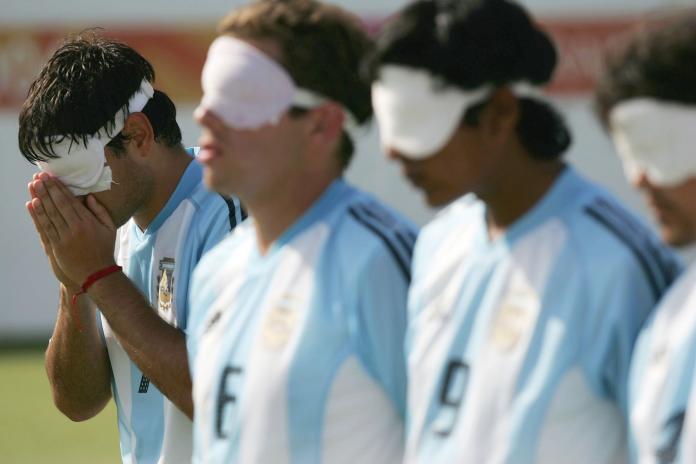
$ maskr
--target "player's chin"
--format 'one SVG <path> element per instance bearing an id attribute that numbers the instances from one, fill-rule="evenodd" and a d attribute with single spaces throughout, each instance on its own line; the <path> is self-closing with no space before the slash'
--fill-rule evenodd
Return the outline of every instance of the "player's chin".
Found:
<path id="1" fill-rule="evenodd" d="M 680 223 L 668 220 L 670 218 L 664 217 L 660 217 L 659 226 L 660 236 L 664 242 L 673 247 L 684 247 L 693 244 L 696 238 L 692 229 Z"/>
<path id="2" fill-rule="evenodd" d="M 427 205 L 433 208 L 441 207 L 449 203 L 458 197 L 457 195 L 450 192 L 444 189 L 420 187 L 424 195 Z"/>
<path id="3" fill-rule="evenodd" d="M 118 228 L 126 224 L 135 212 L 135 208 L 122 207 L 119 209 L 115 209 L 107 205 L 101 204 L 106 210 L 112 221 L 115 227 Z"/>
<path id="4" fill-rule="evenodd" d="M 207 189 L 221 194 L 227 194 L 226 183 L 214 170 L 206 166 L 203 173 L 203 180 L 205 185 Z"/>

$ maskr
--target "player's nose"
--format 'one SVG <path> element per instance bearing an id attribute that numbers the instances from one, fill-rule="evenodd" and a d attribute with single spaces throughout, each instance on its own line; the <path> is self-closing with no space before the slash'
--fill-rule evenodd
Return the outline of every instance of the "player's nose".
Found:
<path id="1" fill-rule="evenodd" d="M 403 154 L 400 152 L 395 148 L 391 146 L 387 146 L 385 147 L 384 148 L 385 155 L 389 160 L 396 161 L 403 160 L 404 158 Z"/>
<path id="2" fill-rule="evenodd" d="M 646 172 L 641 169 L 634 174 L 631 179 L 631 184 L 636 188 L 641 189 L 650 190 L 653 186 Z"/>

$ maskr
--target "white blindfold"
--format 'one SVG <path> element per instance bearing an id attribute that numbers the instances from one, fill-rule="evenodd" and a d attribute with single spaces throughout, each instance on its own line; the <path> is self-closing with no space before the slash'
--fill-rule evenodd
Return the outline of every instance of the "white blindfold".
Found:
<path id="1" fill-rule="evenodd" d="M 285 112 L 293 106 L 310 109 L 326 103 L 329 99 L 312 91 L 298 87 L 285 69 L 258 49 L 243 41 L 230 36 L 219 36 L 210 46 L 202 74 L 203 98 L 195 113 L 208 110 L 220 117 L 227 126 L 238 129 L 254 129 L 270 124 L 276 124 Z M 344 128 L 349 132 L 358 127 L 355 118 L 344 108 L 345 121 Z"/>
<path id="2" fill-rule="evenodd" d="M 652 183 L 662 186 L 672 186 L 677 185 L 696 175 L 696 106 L 691 106 L 648 98 L 637 98 L 622 102 L 613 107 L 609 114 L 610 134 L 624 167 L 625 174 L 629 180 L 634 180 L 642 171 Z"/>
<path id="3" fill-rule="evenodd" d="M 435 154 L 446 145 L 459 125 L 467 109 L 483 101 L 492 94 L 495 87 L 489 84 L 467 91 L 446 83 L 441 79 L 425 70 L 396 65 L 385 65 L 380 67 L 378 79 L 372 84 L 372 97 L 375 114 L 379 124 L 381 142 L 384 147 L 394 148 L 404 156 L 413 159 L 425 159 Z M 540 97 L 539 90 L 526 84 L 511 85 L 514 94 Z"/>
<path id="4" fill-rule="evenodd" d="M 107 190 L 111 189 L 112 173 L 110 168 L 106 163 L 104 148 L 119 133 L 123 130 L 126 118 L 129 114 L 141 111 L 155 92 L 149 81 L 143 80 L 139 89 L 129 100 L 127 104 L 116 113 L 114 120 L 114 126 L 110 132 L 105 125 L 93 135 L 88 137 L 85 145 L 78 141 L 74 141 L 62 136 L 50 137 L 49 142 L 53 151 L 59 157 L 37 162 L 39 169 L 56 177 L 70 189 L 73 194 L 80 195 Z"/>

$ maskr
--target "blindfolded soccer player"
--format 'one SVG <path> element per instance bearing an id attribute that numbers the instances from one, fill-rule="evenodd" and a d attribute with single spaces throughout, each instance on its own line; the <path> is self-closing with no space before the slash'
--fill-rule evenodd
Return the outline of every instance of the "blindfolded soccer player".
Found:
<path id="1" fill-rule="evenodd" d="M 564 162 L 561 155 L 571 142 L 566 124 L 537 88 L 551 79 L 557 55 L 549 38 L 519 5 L 503 0 L 447 0 L 412 2 L 389 23 L 378 39 L 373 97 L 382 140 L 389 157 L 399 162 L 410 181 L 423 191 L 429 204 L 447 207 L 420 233 L 414 254 L 413 280 L 409 295 L 409 342 L 407 348 L 409 389 L 406 461 L 425 463 L 618 463 L 626 456 L 625 395 L 631 350 L 641 325 L 677 273 L 677 264 L 656 238 L 617 201 Z"/>
<path id="2" fill-rule="evenodd" d="M 221 35 L 211 45 L 202 76 L 204 96 L 195 116 L 203 127 L 201 158 L 206 184 L 219 192 L 239 196 L 252 217 L 205 257 L 194 274 L 189 342 L 194 381 L 194 458 L 195 462 L 401 463 L 406 384 L 403 346 L 411 253 L 415 237 L 415 228 L 380 202 L 349 185 L 342 176 L 355 144 L 354 126 L 367 122 L 372 113 L 369 84 L 359 77 L 360 62 L 372 45 L 356 19 L 339 8 L 308 0 L 266 0 L 235 9 L 220 24 Z"/>
<path id="3" fill-rule="evenodd" d="M 611 56 L 597 90 L 597 101 L 601 116 L 610 133 L 624 165 L 627 178 L 644 193 L 658 222 L 663 240 L 670 245 L 684 247 L 696 242 L 696 88 L 693 84 L 696 80 L 696 15 L 692 12 L 681 18 L 643 29 L 621 50 Z M 632 363 L 629 402 L 632 461 L 638 463 L 696 463 L 696 397 L 694 380 L 696 356 L 696 268 L 692 264 L 666 295 L 639 338 Z M 689 427 L 685 422 L 688 410 L 691 417 Z"/>
<path id="4" fill-rule="evenodd" d="M 27 205 L 60 286 L 60 304 L 55 329 L 46 353 L 46 367 L 56 406 L 72 420 L 86 420 L 100 412 L 112 396 L 117 408 L 123 462 L 147 463 L 191 462 L 192 402 L 185 339 L 188 311 L 187 297 L 190 274 L 204 252 L 220 241 L 243 212 L 231 202 L 231 211 L 219 195 L 204 190 L 201 166 L 182 145 L 174 105 L 164 93 L 153 89 L 154 69 L 143 57 L 127 45 L 88 35 L 67 41 L 52 56 L 32 85 L 20 115 L 19 145 L 24 156 L 43 170 L 30 184 L 31 201 Z"/>

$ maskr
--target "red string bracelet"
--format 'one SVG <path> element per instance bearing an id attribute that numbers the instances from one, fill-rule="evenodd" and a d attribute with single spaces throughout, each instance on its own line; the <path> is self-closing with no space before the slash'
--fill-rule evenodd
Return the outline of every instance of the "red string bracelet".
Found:
<path id="1" fill-rule="evenodd" d="M 79 316 L 77 312 L 77 300 L 80 295 L 85 294 L 92 285 L 99 280 L 113 273 L 120 271 L 122 267 L 117 265 L 113 265 L 97 271 L 89 275 L 81 286 L 80 291 L 72 295 L 73 317 L 76 323 L 78 329 L 81 333 L 82 328 Z"/>

